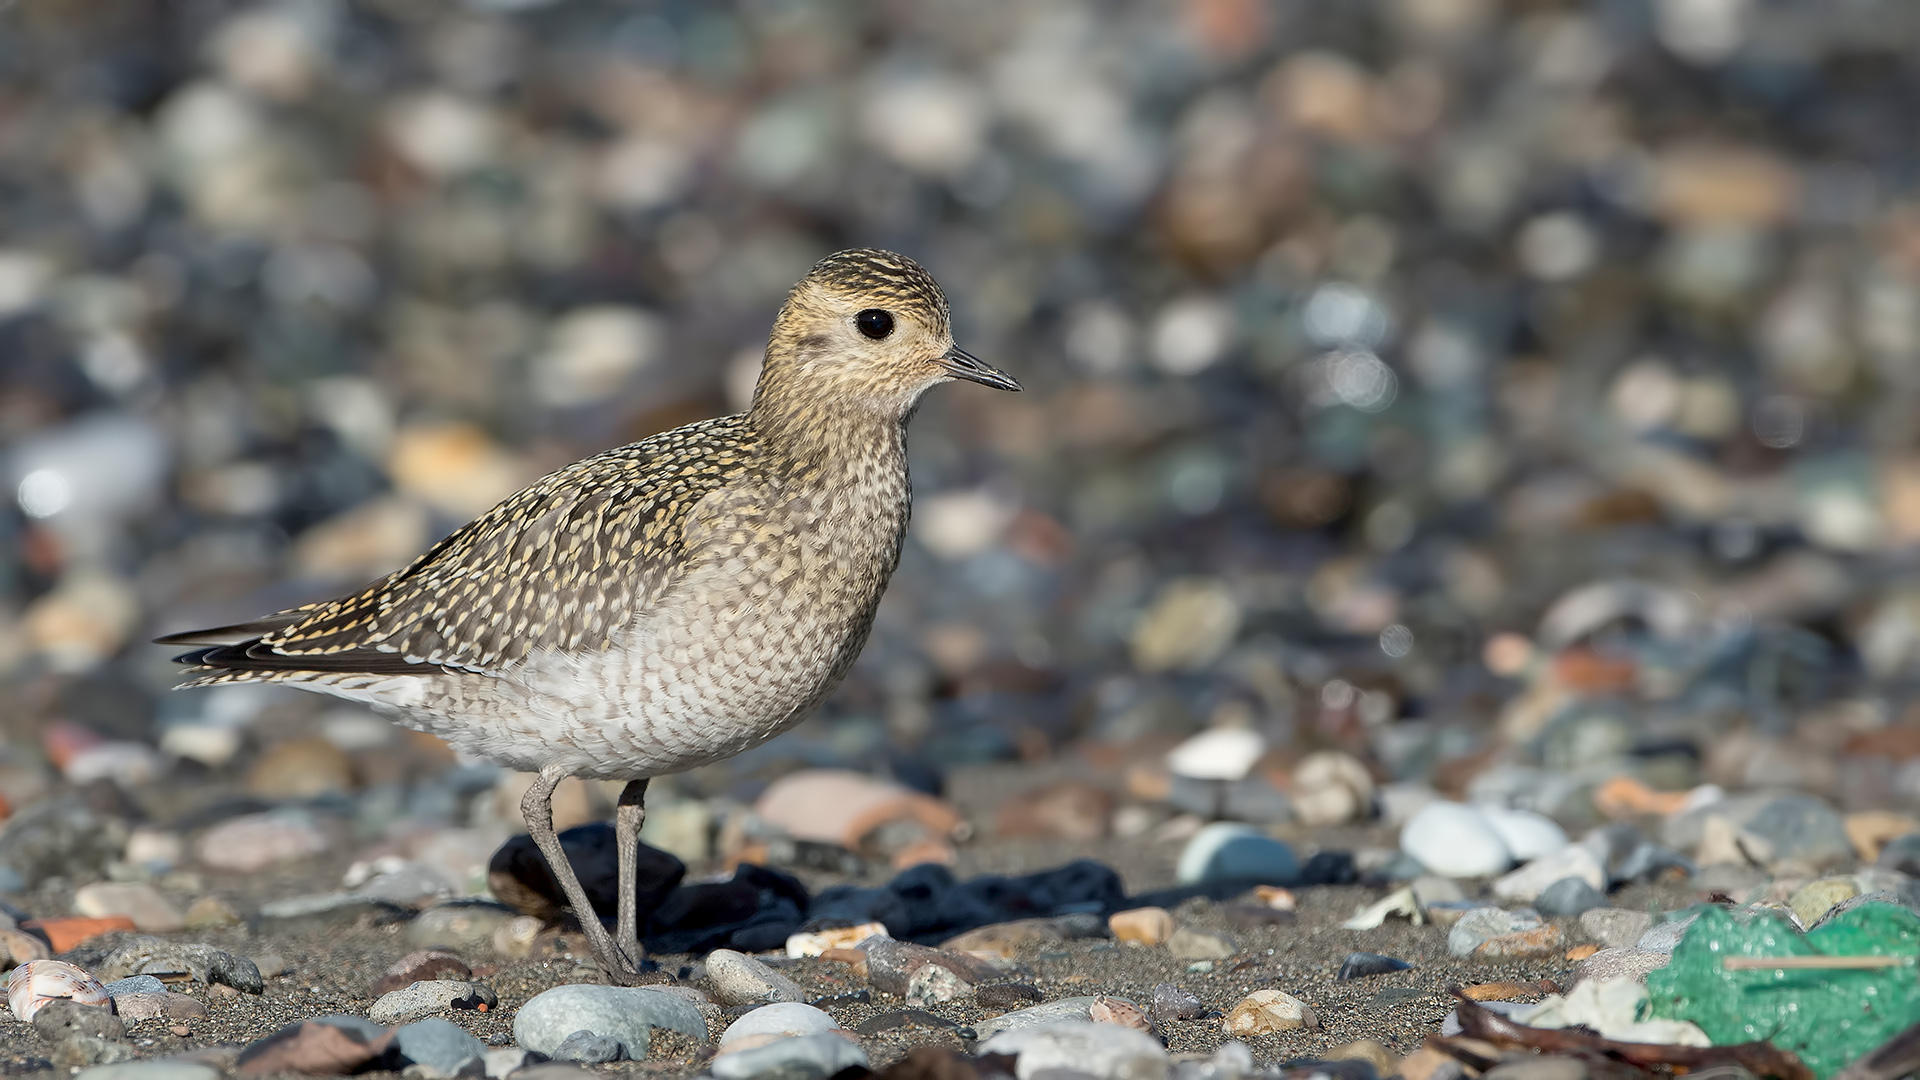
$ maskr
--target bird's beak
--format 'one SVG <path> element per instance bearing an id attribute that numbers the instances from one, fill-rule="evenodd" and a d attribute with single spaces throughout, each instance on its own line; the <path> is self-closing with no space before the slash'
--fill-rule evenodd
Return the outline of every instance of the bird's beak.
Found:
<path id="1" fill-rule="evenodd" d="M 955 345 L 935 361 L 945 372 L 954 377 L 997 389 L 1009 391 L 1020 391 L 1023 387 L 1010 375 L 988 364 Z"/>

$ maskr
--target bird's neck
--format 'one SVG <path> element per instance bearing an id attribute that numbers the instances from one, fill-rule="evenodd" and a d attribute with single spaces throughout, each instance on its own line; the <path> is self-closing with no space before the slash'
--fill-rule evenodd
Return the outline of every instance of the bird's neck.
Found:
<path id="1" fill-rule="evenodd" d="M 763 450 L 792 478 L 811 484 L 839 485 L 864 490 L 899 487 L 900 497 L 904 498 L 906 478 L 906 417 L 866 407 L 853 401 L 818 398 L 782 408 L 768 402 L 763 394 L 749 414 Z"/>

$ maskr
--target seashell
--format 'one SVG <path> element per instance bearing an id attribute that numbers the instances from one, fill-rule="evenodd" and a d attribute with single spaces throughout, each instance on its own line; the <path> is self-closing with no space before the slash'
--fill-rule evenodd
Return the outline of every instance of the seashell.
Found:
<path id="1" fill-rule="evenodd" d="M 1089 1010 L 1089 1019 L 1097 1023 L 1110 1023 L 1145 1031 L 1150 1027 L 1147 1016 L 1136 1006 L 1125 1000 L 1097 994 Z"/>
<path id="2" fill-rule="evenodd" d="M 23 1022 L 30 1022 L 41 1007 L 56 999 L 69 998 L 80 1004 L 99 1006 L 110 1005 L 111 999 L 105 988 L 82 968 L 67 962 L 49 959 L 38 959 L 15 968 L 8 982 L 8 1000 L 14 1015 Z"/>
<path id="3" fill-rule="evenodd" d="M 811 932 L 795 933 L 788 938 L 786 945 L 787 955 L 793 958 L 819 956 L 831 948 L 852 948 L 871 937 L 889 937 L 885 924 L 870 922 L 854 926 Z"/>

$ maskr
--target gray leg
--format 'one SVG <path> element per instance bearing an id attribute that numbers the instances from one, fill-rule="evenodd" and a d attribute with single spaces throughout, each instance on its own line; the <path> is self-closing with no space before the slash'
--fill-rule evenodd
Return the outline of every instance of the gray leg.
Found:
<path id="1" fill-rule="evenodd" d="M 640 832 L 645 819 L 644 797 L 648 786 L 647 778 L 628 782 L 617 802 L 615 824 L 619 870 L 619 894 L 615 944 L 623 951 L 631 966 L 637 968 L 644 954 L 637 938 L 637 862 Z"/>
<path id="2" fill-rule="evenodd" d="M 569 774 L 562 767 L 550 766 L 544 769 L 522 799 L 522 810 L 530 836 L 544 855 L 554 879 L 559 883 L 607 978 L 617 985 L 635 985 L 640 979 L 638 971 L 622 956 L 600 921 L 562 848 L 552 822 L 551 798 L 554 790 Z"/>

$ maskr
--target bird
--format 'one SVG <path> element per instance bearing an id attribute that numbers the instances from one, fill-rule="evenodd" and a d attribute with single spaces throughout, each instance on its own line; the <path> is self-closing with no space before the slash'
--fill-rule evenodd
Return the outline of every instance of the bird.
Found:
<path id="1" fill-rule="evenodd" d="M 650 981 L 638 935 L 635 866 L 649 780 L 727 758 L 775 737 L 809 715 L 844 677 L 867 640 L 879 601 L 899 561 L 910 520 L 906 425 L 929 388 L 957 379 L 1014 392 L 1021 383 L 954 344 L 947 295 L 919 263 L 890 251 L 862 247 L 823 257 L 790 289 L 774 320 L 750 406 L 741 413 L 696 422 L 587 457 L 539 479 L 435 544 L 405 567 L 353 594 L 277 612 L 246 623 L 165 636 L 157 643 L 186 647 L 183 689 L 238 683 L 276 683 L 358 702 L 402 726 L 436 734 L 459 751 L 537 776 L 522 800 L 523 817 L 609 980 L 626 986 Z M 552 822 L 552 792 L 567 776 L 625 782 L 613 815 L 620 875 L 615 930 L 609 937 L 563 851 Z"/>

